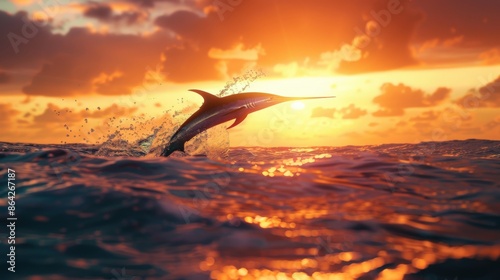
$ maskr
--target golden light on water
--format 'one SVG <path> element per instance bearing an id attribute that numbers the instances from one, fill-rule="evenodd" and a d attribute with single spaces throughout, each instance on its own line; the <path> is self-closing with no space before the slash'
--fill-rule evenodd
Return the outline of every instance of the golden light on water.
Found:
<path id="1" fill-rule="evenodd" d="M 249 261 L 247 267 L 239 266 L 235 264 L 226 264 L 228 260 L 223 259 L 219 259 L 220 265 L 213 257 L 209 257 L 200 264 L 201 269 L 205 271 L 211 271 L 210 275 L 211 279 L 223 280 L 238 279 L 254 279 L 265 280 L 269 279 L 298 280 L 330 280 L 334 279 L 339 280 L 354 280 L 365 274 L 378 269 L 383 266 L 392 262 L 385 251 L 380 251 L 377 256 L 360 262 L 363 258 L 361 254 L 353 252 L 343 252 L 330 254 L 323 256 L 308 257 L 294 260 L 286 259 L 265 261 L 268 268 L 259 268 L 254 265 L 261 262 Z M 382 269 L 373 279 L 378 280 L 403 280 L 406 275 L 423 269 L 432 263 L 436 263 L 441 259 L 445 259 L 450 257 L 459 259 L 482 251 L 483 257 L 494 259 L 498 257 L 500 253 L 500 247 L 492 248 L 488 247 L 478 250 L 470 246 L 466 246 L 450 247 L 443 245 L 434 244 L 437 250 L 437 254 L 414 254 L 409 264 L 400 264 L 394 267 Z M 310 250 L 310 253 L 318 254 L 317 250 Z M 307 254 L 309 252 L 305 251 L 301 253 Z"/>
<path id="2" fill-rule="evenodd" d="M 282 176 L 289 177 L 299 176 L 303 170 L 299 167 L 305 164 L 312 163 L 319 159 L 323 159 L 332 158 L 332 154 L 324 153 L 323 154 L 319 154 L 312 157 L 301 157 L 286 159 L 281 162 L 284 164 L 280 164 L 266 169 L 260 172 L 262 175 L 268 177 Z M 238 171 L 243 171 L 242 167 Z"/>
<path id="3" fill-rule="evenodd" d="M 494 260 L 500 257 L 500 246 L 478 246 L 474 245 L 452 246 L 426 240 L 414 240 L 401 236 L 381 235 L 376 237 L 377 241 L 387 245 L 383 248 L 363 249 L 359 241 L 363 239 L 362 235 L 369 232 L 361 230 L 359 234 L 351 235 L 343 229 L 347 222 L 380 219 L 394 225 L 408 226 L 422 230 L 432 230 L 437 224 L 442 222 L 442 218 L 430 216 L 422 216 L 417 219 L 412 215 L 386 212 L 385 202 L 369 201 L 345 194 L 334 194 L 330 197 L 308 197 L 308 189 L 294 188 L 298 194 L 296 198 L 283 201 L 283 207 L 288 210 L 277 209 L 273 211 L 258 207 L 256 211 L 241 211 L 239 204 L 227 205 L 224 210 L 223 220 L 238 220 L 258 229 L 259 234 L 249 247 L 243 247 L 248 257 L 242 259 L 234 258 L 225 251 L 211 251 L 208 257 L 200 263 L 200 269 L 209 273 L 211 279 L 304 279 L 313 280 L 326 279 L 353 280 L 368 275 L 375 280 L 402 280 L 406 277 L 449 259 L 457 260 L 475 257 Z M 309 165 L 327 161 L 336 160 L 331 153 L 322 153 L 318 151 L 317 155 L 280 159 L 266 166 L 255 165 L 247 168 L 239 168 L 238 172 L 247 172 L 276 179 L 293 175 L 288 181 L 296 180 L 312 172 Z M 271 240 L 290 241 L 290 244 L 309 244 L 305 246 L 276 248 L 254 246 L 254 241 L 265 244 Z M 336 214 L 339 225 L 332 223 L 333 228 L 326 229 L 308 225 L 308 221 L 327 219 Z M 320 185 L 332 184 L 317 171 L 313 171 L 318 175 L 316 183 Z M 342 190 L 342 184 L 351 184 L 340 177 L 336 178 L 334 173 L 328 175 L 335 178 L 335 184 Z M 404 263 L 394 263 L 394 251 L 399 252 Z M 341 203 L 331 204 L 332 198 L 338 195 Z"/>

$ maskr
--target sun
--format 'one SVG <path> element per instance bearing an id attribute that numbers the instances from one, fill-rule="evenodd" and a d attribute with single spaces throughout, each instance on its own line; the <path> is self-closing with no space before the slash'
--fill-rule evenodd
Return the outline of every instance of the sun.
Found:
<path id="1" fill-rule="evenodd" d="M 305 108 L 305 104 L 303 102 L 299 101 L 296 101 L 291 104 L 291 108 L 295 110 L 301 110 Z"/>

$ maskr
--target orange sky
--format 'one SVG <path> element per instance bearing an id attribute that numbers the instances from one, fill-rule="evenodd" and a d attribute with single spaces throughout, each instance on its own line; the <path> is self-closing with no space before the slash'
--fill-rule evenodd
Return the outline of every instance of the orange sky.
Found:
<path id="1" fill-rule="evenodd" d="M 116 127 L 128 128 L 132 124 L 140 124 L 153 118 L 171 121 L 176 125 L 201 104 L 201 98 L 187 90 L 195 87 L 217 94 L 235 77 L 241 77 L 250 69 L 260 69 L 266 74 L 248 82 L 247 91 L 260 91 L 287 96 L 319 96 L 336 95 L 335 99 L 312 100 L 301 103 L 284 103 L 250 115 L 243 123 L 229 131 L 230 146 L 302 146 L 372 144 L 477 138 L 500 139 L 500 39 L 498 34 L 500 1 L 432 1 L 364 0 L 360 1 L 248 0 L 235 1 L 189 0 L 35 1 L 17 0 L 0 4 L 0 66 L 0 124 L 3 128 L 0 141 L 48 143 L 102 141 Z M 233 91 L 243 88 L 247 82 L 232 84 Z"/>

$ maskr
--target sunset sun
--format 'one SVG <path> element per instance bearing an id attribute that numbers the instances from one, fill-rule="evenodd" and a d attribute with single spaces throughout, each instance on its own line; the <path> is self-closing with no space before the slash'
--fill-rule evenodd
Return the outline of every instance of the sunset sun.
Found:
<path id="1" fill-rule="evenodd" d="M 292 109 L 297 110 L 303 110 L 305 108 L 305 104 L 301 101 L 296 101 L 292 103 L 290 104 L 292 105 L 290 105 Z"/>

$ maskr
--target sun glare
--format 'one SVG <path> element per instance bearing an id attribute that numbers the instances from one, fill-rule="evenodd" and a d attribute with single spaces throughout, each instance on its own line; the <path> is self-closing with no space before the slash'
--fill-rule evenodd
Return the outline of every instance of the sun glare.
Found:
<path id="1" fill-rule="evenodd" d="M 305 108 L 305 104 L 303 102 L 299 101 L 296 101 L 291 104 L 291 108 L 295 110 L 301 110 Z"/>

